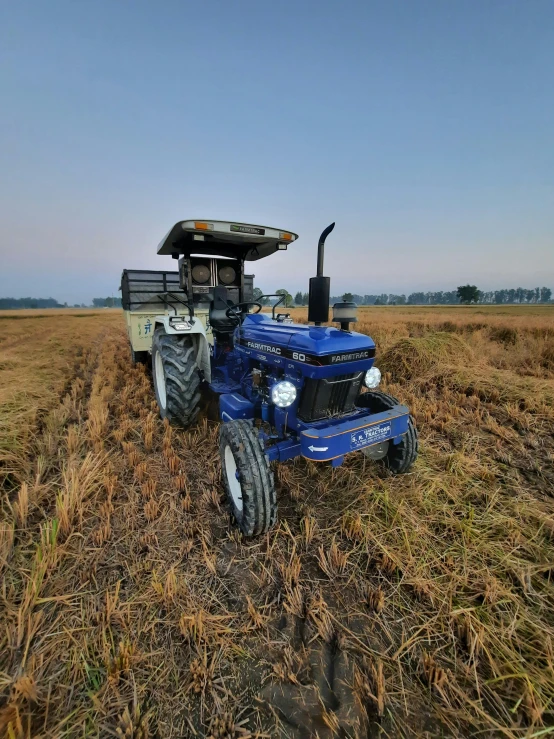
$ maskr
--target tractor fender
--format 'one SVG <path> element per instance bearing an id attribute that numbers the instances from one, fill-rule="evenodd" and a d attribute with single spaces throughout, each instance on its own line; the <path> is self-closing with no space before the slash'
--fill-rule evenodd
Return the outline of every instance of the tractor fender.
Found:
<path id="1" fill-rule="evenodd" d="M 196 358 L 197 365 L 202 372 L 204 378 L 207 382 L 211 382 L 211 373 L 210 348 L 204 325 L 200 319 L 196 317 L 189 319 L 182 319 L 190 325 L 190 329 L 176 329 L 172 326 L 168 315 L 155 317 L 155 326 L 163 326 L 166 334 L 178 336 L 190 336 L 192 339 L 197 351 Z"/>

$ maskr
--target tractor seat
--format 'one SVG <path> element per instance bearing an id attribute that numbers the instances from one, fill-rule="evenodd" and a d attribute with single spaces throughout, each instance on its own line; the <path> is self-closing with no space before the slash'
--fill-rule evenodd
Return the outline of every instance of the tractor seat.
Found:
<path id="1" fill-rule="evenodd" d="M 213 290 L 213 299 L 210 304 L 209 313 L 209 321 L 213 331 L 221 333 L 232 333 L 237 325 L 237 321 L 226 316 L 227 309 L 235 304 L 228 299 L 228 292 L 226 287 L 222 286 L 216 286 Z"/>

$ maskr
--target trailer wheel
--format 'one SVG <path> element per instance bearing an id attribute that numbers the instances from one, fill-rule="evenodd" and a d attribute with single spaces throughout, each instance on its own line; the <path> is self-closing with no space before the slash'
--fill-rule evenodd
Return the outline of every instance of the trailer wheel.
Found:
<path id="1" fill-rule="evenodd" d="M 166 334 L 163 328 L 158 328 L 154 333 L 152 345 L 152 367 L 155 393 L 161 418 L 167 418 L 171 424 L 186 428 L 193 423 L 200 409 L 201 395 L 200 388 L 201 380 L 196 360 L 196 350 L 192 337 Z"/>
<path id="2" fill-rule="evenodd" d="M 247 420 L 237 420 L 222 424 L 220 428 L 220 451 L 223 480 L 231 510 L 243 534 L 250 537 L 264 533 L 275 523 L 277 516 L 277 507 L 273 473 L 256 429 Z"/>
<path id="3" fill-rule="evenodd" d="M 149 355 L 147 351 L 136 351 L 131 348 L 131 361 L 134 366 L 141 364 L 147 366 L 149 363 Z"/>
<path id="4" fill-rule="evenodd" d="M 408 472 L 418 456 L 418 435 L 413 417 L 410 415 L 407 432 L 398 444 L 389 442 L 388 449 L 382 460 L 386 467 L 396 474 Z M 357 406 L 369 410 L 373 413 L 383 412 L 392 408 L 400 403 L 398 399 L 388 394 L 378 391 L 371 391 L 362 394 L 358 399 Z"/>

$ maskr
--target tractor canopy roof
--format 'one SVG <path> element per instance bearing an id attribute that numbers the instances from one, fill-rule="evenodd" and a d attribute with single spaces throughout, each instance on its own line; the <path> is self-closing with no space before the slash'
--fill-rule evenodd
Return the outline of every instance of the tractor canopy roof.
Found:
<path id="1" fill-rule="evenodd" d="M 175 224 L 158 246 L 157 253 L 161 255 L 178 255 L 203 254 L 237 258 L 253 261 L 269 256 L 277 251 L 286 249 L 288 245 L 298 238 L 297 234 L 287 230 L 237 222 L 198 220 L 184 220 Z"/>

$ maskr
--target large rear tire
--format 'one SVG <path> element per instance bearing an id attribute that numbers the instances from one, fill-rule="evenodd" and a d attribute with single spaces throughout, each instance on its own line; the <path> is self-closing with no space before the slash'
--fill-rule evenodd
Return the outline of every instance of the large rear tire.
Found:
<path id="1" fill-rule="evenodd" d="M 249 537 L 265 533 L 277 520 L 277 505 L 273 473 L 257 431 L 248 421 L 241 419 L 222 424 L 220 428 L 220 451 L 223 480 L 231 510 L 242 533 Z"/>
<path id="2" fill-rule="evenodd" d="M 196 361 L 197 351 L 194 341 L 191 336 L 174 335 L 166 334 L 162 327 L 155 330 L 152 346 L 152 368 L 155 394 L 161 417 L 168 419 L 171 424 L 186 428 L 194 422 L 199 412 L 201 400 L 201 379 L 199 369 Z"/>
<path id="3" fill-rule="evenodd" d="M 413 417 L 409 416 L 408 432 L 403 436 L 398 444 L 389 441 L 388 450 L 381 462 L 395 474 L 402 474 L 408 472 L 417 458 L 418 454 L 418 436 Z M 401 402 L 394 397 L 379 391 L 372 391 L 361 394 L 356 403 L 358 407 L 370 410 L 371 413 L 378 413 L 389 410 Z"/>

